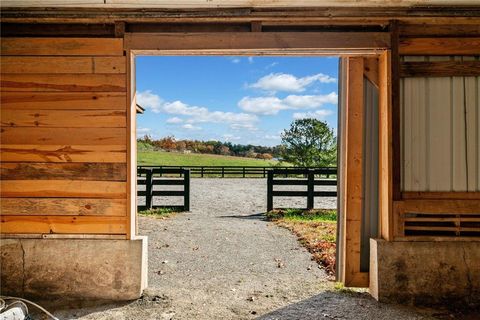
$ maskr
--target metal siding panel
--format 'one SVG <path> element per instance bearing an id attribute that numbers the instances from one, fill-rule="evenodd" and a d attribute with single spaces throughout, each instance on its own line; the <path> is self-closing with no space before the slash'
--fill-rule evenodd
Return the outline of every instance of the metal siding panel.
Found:
<path id="1" fill-rule="evenodd" d="M 428 106 L 429 127 L 428 144 L 428 152 L 429 160 L 427 164 L 429 171 L 428 191 L 451 191 L 452 165 L 452 139 L 451 116 L 451 82 L 450 78 L 442 77 L 432 77 L 428 79 L 428 95 L 429 99 Z M 429 61 L 444 61 L 450 59 L 447 57 L 429 57 Z"/>
<path id="2" fill-rule="evenodd" d="M 453 87 L 453 114 L 452 125 L 453 157 L 452 168 L 453 172 L 452 181 L 452 191 L 467 191 L 467 158 L 465 134 L 464 93 L 464 81 L 463 77 L 455 77 L 452 79 Z"/>
<path id="3" fill-rule="evenodd" d="M 403 191 L 420 191 L 426 189 L 426 137 L 425 133 L 426 119 L 426 103 L 425 84 L 426 80 L 423 78 L 404 78 L 401 95 L 402 97 L 402 115 L 403 119 L 402 132 L 403 178 Z M 404 61 L 424 61 L 426 57 L 405 57 Z"/>
<path id="4" fill-rule="evenodd" d="M 402 191 L 480 191 L 480 77 L 421 77 L 401 79 L 401 112 L 402 180 Z M 479 60 L 480 57 L 423 57 L 403 57 L 403 61 L 442 61 L 454 59 L 459 60 Z"/>
<path id="5" fill-rule="evenodd" d="M 451 124 L 451 82 L 449 78 L 428 78 L 429 102 L 429 120 L 430 124 L 428 142 L 428 147 L 429 159 L 428 163 L 429 173 L 429 180 L 428 191 L 451 191 L 451 169 L 452 171 L 451 156 L 452 153 L 451 148 L 452 143 Z"/>
<path id="6" fill-rule="evenodd" d="M 452 139 L 453 143 L 452 150 L 452 191 L 467 191 L 467 160 L 465 123 L 464 92 L 464 77 L 451 77 L 452 87 Z M 461 61 L 463 57 L 455 57 L 455 60 Z"/>

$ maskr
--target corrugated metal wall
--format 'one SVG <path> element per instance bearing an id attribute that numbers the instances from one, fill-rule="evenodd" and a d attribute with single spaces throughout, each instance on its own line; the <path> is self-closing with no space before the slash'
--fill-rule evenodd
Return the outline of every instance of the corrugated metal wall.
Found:
<path id="1" fill-rule="evenodd" d="M 480 77 L 417 77 L 401 79 L 402 164 L 402 191 L 480 191 Z M 480 57 L 403 57 L 404 61 L 473 60 Z"/>

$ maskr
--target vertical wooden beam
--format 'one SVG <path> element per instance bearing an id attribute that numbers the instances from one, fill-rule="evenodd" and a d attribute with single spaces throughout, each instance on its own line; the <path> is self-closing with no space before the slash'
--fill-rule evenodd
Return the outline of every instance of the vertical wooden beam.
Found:
<path id="1" fill-rule="evenodd" d="M 388 241 L 392 240 L 393 236 L 393 144 L 393 138 L 392 97 L 391 60 L 391 51 L 386 51 L 379 57 L 379 216 L 380 234 L 382 238 Z"/>
<path id="2" fill-rule="evenodd" d="M 345 227 L 344 240 L 345 245 L 344 250 L 345 257 L 344 262 L 344 281 L 346 286 L 353 287 L 364 287 L 368 286 L 368 273 L 360 272 L 361 223 L 362 225 L 363 195 L 363 160 L 364 104 L 364 60 L 361 56 L 347 59 L 347 79 L 346 83 L 347 97 L 345 113 L 346 113 L 346 134 L 345 138 L 346 148 L 346 154 L 344 172 L 344 180 L 346 187 L 344 214 Z"/>
<path id="3" fill-rule="evenodd" d="M 126 99 L 127 99 L 127 151 L 127 232 L 127 239 L 134 239 L 138 232 L 137 209 L 137 183 L 136 178 L 137 149 L 136 142 L 136 107 L 135 84 L 135 62 L 133 53 L 129 50 L 126 50 L 125 54 L 127 63 L 126 69 L 127 93 Z"/>
<path id="4" fill-rule="evenodd" d="M 401 200 L 401 192 L 400 188 L 401 182 L 401 152 L 400 121 L 400 66 L 399 43 L 399 27 L 397 19 L 390 22 L 391 46 L 391 89 L 392 135 L 392 140 L 393 148 L 392 153 L 393 195 L 393 200 Z"/>

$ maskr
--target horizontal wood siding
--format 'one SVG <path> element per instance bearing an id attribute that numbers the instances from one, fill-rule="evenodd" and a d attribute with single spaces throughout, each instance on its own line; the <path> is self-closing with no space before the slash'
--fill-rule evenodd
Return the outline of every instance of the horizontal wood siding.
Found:
<path id="1" fill-rule="evenodd" d="M 68 110 L 126 110 L 126 106 L 125 93 L 119 92 L 32 92 L 3 92 L 0 94 L 2 110 L 8 109 L 19 110 Z"/>
<path id="2" fill-rule="evenodd" d="M 0 137 L 2 142 L 0 147 L 1 209 L 1 234 L 54 234 L 117 235 L 127 235 L 127 137 L 126 60 L 123 49 L 123 39 L 95 38 L 3 38 L 1 45 L 1 81 L 0 85 L 1 119 Z"/>
<path id="3" fill-rule="evenodd" d="M 480 125 L 480 77 L 407 77 L 402 79 L 402 141 L 403 170 L 402 191 L 466 192 L 480 191 L 480 134 L 478 129 Z M 403 61 L 479 61 L 479 57 L 405 57 Z"/>

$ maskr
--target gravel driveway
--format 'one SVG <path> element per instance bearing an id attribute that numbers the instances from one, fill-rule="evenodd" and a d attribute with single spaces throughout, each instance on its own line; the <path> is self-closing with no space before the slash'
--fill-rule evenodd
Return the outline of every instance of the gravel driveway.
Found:
<path id="1" fill-rule="evenodd" d="M 266 181 L 262 179 L 193 179 L 191 183 L 191 212 L 178 214 L 171 218 L 162 220 L 141 217 L 139 221 L 140 234 L 149 236 L 149 288 L 142 299 L 122 306 L 108 306 L 100 308 L 78 310 L 74 317 L 84 319 L 293 319 L 425 319 L 417 311 L 404 307 L 376 303 L 367 293 L 343 293 L 334 289 L 325 272 L 312 261 L 310 255 L 290 232 L 263 220 L 261 213 L 266 209 Z M 318 204 L 324 207 L 335 207 L 335 198 L 329 198 Z M 288 205 L 287 199 L 275 203 L 280 206 Z M 300 200 L 293 200 L 295 205 L 305 206 Z"/>

